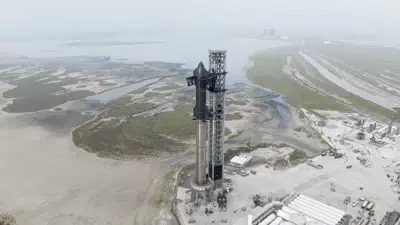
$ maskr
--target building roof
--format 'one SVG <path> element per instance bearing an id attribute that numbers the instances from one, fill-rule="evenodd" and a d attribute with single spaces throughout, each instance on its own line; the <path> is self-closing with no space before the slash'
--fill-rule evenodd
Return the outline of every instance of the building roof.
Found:
<path id="1" fill-rule="evenodd" d="M 307 217 L 307 224 L 314 220 L 326 225 L 334 225 L 338 224 L 345 214 L 345 212 L 315 200 L 306 196 L 300 194 L 287 205 L 287 207 L 292 213 L 295 211 L 304 215 Z M 284 207 L 283 210 L 286 211 Z"/>
<path id="2" fill-rule="evenodd" d="M 275 210 L 273 210 L 272 206 L 266 207 L 267 208 L 256 207 L 256 209 L 249 212 L 253 217 L 253 222 L 258 221 L 259 225 L 264 224 L 272 225 L 272 223 L 282 225 L 338 225 L 339 223 L 345 215 L 345 212 L 334 207 L 330 206 L 311 198 L 300 194 L 296 196 L 293 200 L 286 205 L 282 205 L 281 201 L 279 206 L 273 206 Z M 247 215 L 240 220 L 236 221 L 235 225 L 246 224 L 247 219 Z M 395 225 L 393 224 L 384 224 L 387 225 Z M 393 217 L 392 221 L 395 219 Z"/>
<path id="3" fill-rule="evenodd" d="M 385 223 L 385 225 L 394 225 L 399 218 L 400 214 L 396 211 L 395 211 L 391 213 L 388 219 Z"/>
<path id="4" fill-rule="evenodd" d="M 244 165 L 251 160 L 252 156 L 248 155 L 242 155 L 240 156 L 234 156 L 230 161 L 230 162 L 235 164 Z"/>

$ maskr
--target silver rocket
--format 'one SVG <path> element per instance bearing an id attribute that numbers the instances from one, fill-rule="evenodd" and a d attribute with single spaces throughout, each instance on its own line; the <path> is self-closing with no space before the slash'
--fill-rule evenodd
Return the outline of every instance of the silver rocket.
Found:
<path id="1" fill-rule="evenodd" d="M 206 99 L 208 76 L 209 74 L 201 61 L 198 66 L 193 73 L 193 77 L 195 78 L 196 92 L 196 104 L 193 110 L 193 115 L 197 122 L 196 150 L 196 168 L 195 183 L 199 185 L 204 185 L 207 181 L 206 173 L 207 167 L 206 159 L 207 149 L 206 141 L 207 133 L 208 108 L 206 104 Z"/>

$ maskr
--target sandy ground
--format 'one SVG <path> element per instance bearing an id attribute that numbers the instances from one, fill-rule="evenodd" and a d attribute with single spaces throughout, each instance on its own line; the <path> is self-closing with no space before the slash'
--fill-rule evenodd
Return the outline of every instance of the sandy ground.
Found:
<path id="1" fill-rule="evenodd" d="M 244 177 L 237 175 L 226 174 L 225 177 L 231 179 L 234 190 L 228 194 L 228 207 L 226 212 L 221 212 L 211 204 L 207 206 L 214 209 L 214 214 L 206 216 L 204 212 L 204 207 L 192 208 L 195 212 L 190 216 L 185 213 L 185 205 L 189 200 L 189 195 L 185 193 L 186 189 L 179 186 L 177 198 L 183 201 L 177 205 L 185 222 L 194 219 L 197 224 L 206 224 L 223 219 L 227 219 L 229 225 L 254 211 L 252 197 L 256 194 L 264 196 L 273 195 L 280 196 L 291 193 L 301 193 L 344 211 L 354 218 L 359 215 L 360 203 L 356 206 L 342 204 L 347 196 L 351 198 L 351 202 L 363 197 L 376 203 L 374 208 L 376 221 L 380 221 L 387 211 L 400 210 L 400 205 L 394 184 L 387 177 L 386 167 L 392 167 L 397 162 L 400 166 L 399 155 L 400 136 L 396 136 L 396 142 L 389 142 L 389 139 L 384 139 L 388 144 L 380 148 L 376 148 L 369 144 L 369 139 L 372 134 L 368 133 L 366 139 L 361 141 L 354 139 L 358 130 L 343 124 L 343 120 L 350 121 L 349 117 L 342 113 L 334 112 L 326 112 L 322 115 L 328 116 L 327 125 L 319 129 L 323 130 L 323 138 L 328 141 L 328 136 L 334 139 L 331 145 L 346 155 L 338 160 L 331 156 L 317 156 L 311 160 L 316 164 L 322 165 L 324 169 L 317 169 L 305 163 L 283 170 L 274 170 L 261 165 L 245 169 L 248 173 L 251 169 L 257 171 L 256 175 L 250 174 Z M 356 157 L 367 157 L 373 162 L 371 167 L 362 165 Z M 305 114 L 313 121 L 318 121 L 317 117 L 310 114 Z M 340 143 L 341 138 L 347 140 L 345 145 Z M 360 149 L 364 154 L 354 152 L 355 149 Z M 331 186 L 335 186 L 335 192 L 331 191 Z M 351 165 L 350 169 L 345 167 Z M 361 212 L 365 216 L 366 212 Z M 337 137 L 338 132 L 341 136 Z"/>
<path id="2" fill-rule="evenodd" d="M 16 217 L 18 224 L 40 225 L 45 224 L 65 225 L 78 224 L 136 224 L 140 225 L 145 224 L 140 221 L 135 221 L 136 214 L 143 203 L 149 200 L 148 188 L 154 183 L 151 177 L 158 177 L 162 174 L 163 169 L 160 163 L 155 162 L 117 161 L 99 158 L 74 146 L 69 136 L 56 136 L 51 132 L 40 127 L 27 126 L 19 122 L 14 115 L 0 112 L 0 176 L 2 180 L 0 187 L 0 212 L 9 213 Z M 1 93 L 10 86 L 2 84 L 0 88 Z M 8 102 L 4 99 L 0 99 L 1 107 Z"/>

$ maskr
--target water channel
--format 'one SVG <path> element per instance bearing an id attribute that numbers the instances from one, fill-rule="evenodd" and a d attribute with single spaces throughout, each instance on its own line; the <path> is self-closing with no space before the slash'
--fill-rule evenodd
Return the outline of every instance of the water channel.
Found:
<path id="1" fill-rule="evenodd" d="M 106 56 L 111 58 L 111 60 L 124 59 L 123 63 L 141 63 L 151 61 L 157 61 L 183 64 L 185 69 L 194 69 L 201 60 L 207 67 L 208 61 L 208 49 L 223 49 L 228 51 L 227 60 L 227 66 L 228 74 L 226 80 L 227 88 L 238 88 L 238 84 L 245 87 L 253 86 L 248 80 L 246 76 L 246 69 L 250 68 L 252 65 L 248 58 L 258 51 L 281 46 L 287 44 L 280 41 L 272 40 L 263 40 L 252 38 L 237 37 L 230 35 L 222 35 L 187 33 L 173 33 L 169 34 L 122 36 L 115 38 L 106 38 L 101 42 L 105 45 L 88 45 L 70 46 L 65 44 L 75 40 L 67 39 L 26 41 L 0 42 L 0 48 L 3 54 L 39 58 L 67 57 L 68 56 Z M 137 83 L 124 86 L 104 92 L 88 98 L 90 100 L 99 101 L 103 103 L 110 101 L 158 80 L 146 80 Z M 260 97 L 277 109 L 278 117 L 285 118 L 291 117 L 285 102 L 270 90 L 258 86 L 266 92 Z M 118 41 L 122 42 L 127 41 L 134 42 L 157 41 L 163 43 L 128 45 L 106 45 L 107 41 L 112 42 Z M 89 42 L 92 40 L 83 40 Z"/>

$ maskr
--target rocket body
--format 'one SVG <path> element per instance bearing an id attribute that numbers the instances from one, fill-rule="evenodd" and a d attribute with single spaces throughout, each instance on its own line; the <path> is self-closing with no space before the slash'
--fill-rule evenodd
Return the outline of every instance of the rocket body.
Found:
<path id="1" fill-rule="evenodd" d="M 206 122 L 199 120 L 197 120 L 197 127 L 196 148 L 196 176 L 195 180 L 198 185 L 201 185 L 206 183 L 206 168 L 207 170 L 206 161 L 206 154 L 207 150 L 206 146 L 206 136 L 207 126 Z"/>
<path id="2" fill-rule="evenodd" d="M 205 68 L 201 61 L 198 66 L 194 71 L 193 74 L 196 78 L 196 104 L 193 110 L 193 115 L 197 122 L 196 148 L 196 173 L 195 182 L 199 185 L 205 184 L 207 181 L 206 174 L 207 166 L 206 162 L 207 146 L 206 144 L 207 132 L 208 108 L 206 104 L 207 92 L 207 84 L 208 72 Z"/>

